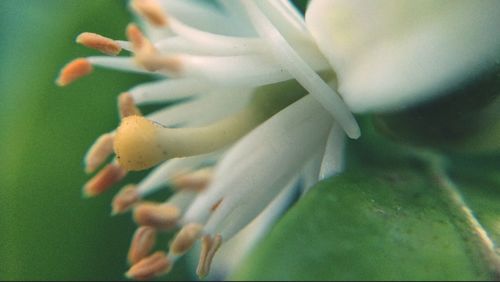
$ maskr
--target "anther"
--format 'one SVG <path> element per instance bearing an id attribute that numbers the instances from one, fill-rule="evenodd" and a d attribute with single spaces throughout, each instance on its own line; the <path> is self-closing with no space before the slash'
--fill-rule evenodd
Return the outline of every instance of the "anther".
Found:
<path id="1" fill-rule="evenodd" d="M 56 81 L 56 84 L 61 87 L 66 86 L 78 79 L 89 74 L 94 70 L 90 62 L 86 59 L 82 58 L 79 58 L 72 61 L 63 67 Z"/>
<path id="2" fill-rule="evenodd" d="M 131 3 L 131 7 L 140 15 L 142 16 L 150 23 L 154 26 L 160 27 L 164 27 L 168 25 L 167 15 L 162 9 L 161 5 L 155 0 L 133 0 Z"/>
<path id="3" fill-rule="evenodd" d="M 85 167 L 85 173 L 91 173 L 95 171 L 113 152 L 114 133 L 107 133 L 100 136 L 94 143 L 88 151 L 84 159 Z"/>
<path id="4" fill-rule="evenodd" d="M 148 45 L 152 45 L 143 34 L 137 25 L 133 23 L 131 23 L 127 26 L 126 31 L 126 33 L 127 37 L 132 44 L 133 48 L 136 50 L 142 49 L 146 44 Z M 147 46 L 151 48 L 155 48 L 153 46 Z"/>
<path id="5" fill-rule="evenodd" d="M 125 212 L 129 210 L 132 206 L 140 200 L 140 196 L 137 190 L 136 185 L 130 184 L 122 189 L 119 193 L 114 196 L 112 203 L 112 215 L 120 214 Z"/>
<path id="6" fill-rule="evenodd" d="M 85 197 L 93 197 L 98 195 L 104 192 L 112 186 L 117 183 L 121 180 L 126 176 L 127 172 L 117 164 L 113 162 L 109 164 L 104 168 L 85 184 L 83 189 L 83 193 Z"/>
<path id="7" fill-rule="evenodd" d="M 213 173 L 213 168 L 205 168 L 193 172 L 182 174 L 178 176 L 171 180 L 171 183 L 175 189 L 186 191 L 193 191 L 197 192 L 201 191 L 206 188 L 212 179 Z"/>
<path id="8" fill-rule="evenodd" d="M 121 120 L 122 119 L 133 115 L 142 116 L 141 112 L 136 105 L 133 98 L 130 93 L 125 92 L 118 96 L 118 108 Z"/>
<path id="9" fill-rule="evenodd" d="M 105 54 L 109 55 L 114 56 L 118 55 L 121 51 L 120 45 L 115 41 L 111 39 L 95 33 L 85 32 L 79 35 L 76 39 L 76 42 L 86 47 L 97 50 Z"/>
<path id="10" fill-rule="evenodd" d="M 133 265 L 137 263 L 144 258 L 147 257 L 154 246 L 156 242 L 156 238 L 157 232 L 155 228 L 144 226 L 140 226 L 136 231 L 131 242 L 131 245 L 128 254 L 128 259 L 129 263 Z"/>
<path id="11" fill-rule="evenodd" d="M 143 259 L 131 267 L 127 273 L 125 274 L 127 278 L 138 280 L 149 280 L 153 278 L 158 277 L 167 273 L 171 270 L 172 264 L 165 252 L 161 252 L 159 251 L 150 256 Z"/>
<path id="12" fill-rule="evenodd" d="M 137 224 L 143 226 L 151 226 L 159 229 L 166 230 L 172 229 L 176 226 L 181 214 L 179 208 L 169 204 L 142 203 L 135 207 L 133 217 Z"/>
<path id="13" fill-rule="evenodd" d="M 175 256 L 181 256 L 191 249 L 194 244 L 199 237 L 203 228 L 203 226 L 199 224 L 188 224 L 181 229 L 172 242 L 170 246 L 170 252 Z"/>
<path id="14" fill-rule="evenodd" d="M 213 239 L 209 236 L 211 235 L 207 235 L 202 238 L 202 247 L 200 255 L 199 262 L 197 269 L 197 275 L 201 278 L 205 277 L 209 273 L 211 265 L 213 258 L 218 250 L 222 243 L 222 235 L 216 235 Z"/>
<path id="15" fill-rule="evenodd" d="M 164 71 L 172 75 L 178 75 L 181 71 L 181 62 L 177 57 L 164 55 L 160 54 L 156 48 L 143 34 L 136 24 L 130 23 L 127 28 L 127 37 L 132 44 L 135 55 L 134 58 L 137 64 L 149 71 Z"/>

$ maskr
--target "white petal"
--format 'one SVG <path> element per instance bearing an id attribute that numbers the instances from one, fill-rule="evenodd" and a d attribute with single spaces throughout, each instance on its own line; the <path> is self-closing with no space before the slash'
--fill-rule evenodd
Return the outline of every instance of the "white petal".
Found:
<path id="1" fill-rule="evenodd" d="M 231 239 L 223 244 L 214 259 L 210 273 L 206 278 L 209 281 L 222 281 L 228 278 L 241 264 L 252 249 L 271 229 L 276 221 L 278 221 L 290 206 L 299 197 L 298 184 L 283 190 L 269 205 L 268 207 L 240 232 Z"/>
<path id="2" fill-rule="evenodd" d="M 325 149 L 325 144 L 321 144 L 321 146 L 318 146 L 317 150 L 307 162 L 302 170 L 301 185 L 301 192 L 303 196 L 318 182 L 321 164 Z M 326 139 L 325 142 L 326 144 Z"/>
<path id="3" fill-rule="evenodd" d="M 398 1 L 382 0 L 372 1 L 350 0 L 312 0 L 306 14 L 306 23 L 319 46 L 339 76 L 339 91 L 352 110 L 358 112 L 396 110 L 435 96 L 493 66 L 500 58 L 500 34 L 497 30 L 500 25 L 500 1 L 493 0 L 477 1 L 460 0 L 446 1 Z"/>
<path id="4" fill-rule="evenodd" d="M 243 201 L 239 203 L 236 210 L 227 214 L 221 226 L 218 227 L 216 232 L 221 234 L 224 240 L 230 240 L 251 222 L 268 207 L 272 206 L 272 203 L 277 200 L 278 202 L 283 201 L 279 198 L 288 198 L 290 194 L 295 195 L 299 191 L 300 184 L 299 186 L 298 176 L 288 179 L 288 184 L 280 189 L 275 189 L 276 192 L 265 191 L 265 187 L 254 187 L 255 189 L 245 197 Z M 206 230 L 211 230 L 211 224 L 215 224 L 211 217 L 206 226 Z M 230 196 L 226 200 L 231 201 Z M 223 208 L 222 203 L 220 208 Z"/>
<path id="5" fill-rule="evenodd" d="M 210 214 L 211 207 L 221 199 L 224 198 L 218 209 L 214 212 L 209 223 L 206 227 L 210 232 L 219 227 L 226 216 L 240 205 L 247 204 L 255 205 L 256 209 L 262 204 L 268 205 L 265 201 L 277 194 L 300 170 L 307 159 L 325 139 L 331 122 L 331 117 L 312 97 L 308 95 L 280 112 L 261 125 L 233 146 L 216 168 L 213 181 L 206 192 L 201 194 L 186 214 L 185 222 L 198 222 Z M 258 203 L 246 201 L 243 198 L 258 194 L 263 196 L 254 199 Z"/>
<path id="6" fill-rule="evenodd" d="M 331 129 L 328 138 L 326 146 L 322 158 L 321 167 L 319 175 L 319 181 L 335 175 L 343 171 L 345 163 L 344 154 L 345 156 L 345 135 L 344 133 L 338 124 L 334 124 Z"/>

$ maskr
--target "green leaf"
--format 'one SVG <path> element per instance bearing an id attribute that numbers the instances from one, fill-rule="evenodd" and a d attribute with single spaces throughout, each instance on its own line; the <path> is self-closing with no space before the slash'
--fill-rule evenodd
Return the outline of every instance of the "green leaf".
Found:
<path id="1" fill-rule="evenodd" d="M 496 243 L 500 242 L 500 169 L 500 156 L 489 156 L 491 157 L 470 158 L 454 160 L 454 165 L 451 174 L 454 180 L 461 189 L 468 204 L 474 212 L 477 218 L 491 237 Z"/>
<path id="2" fill-rule="evenodd" d="M 463 236 L 455 224 L 455 220 L 447 206 L 436 183 L 426 176 L 420 166 L 395 164 L 391 167 L 382 167 L 375 169 L 358 168 L 319 184 L 285 216 L 248 259 L 235 278 L 239 279 L 266 280 L 449 280 L 489 279 L 487 267 L 483 261 L 477 258 L 469 239 Z"/>

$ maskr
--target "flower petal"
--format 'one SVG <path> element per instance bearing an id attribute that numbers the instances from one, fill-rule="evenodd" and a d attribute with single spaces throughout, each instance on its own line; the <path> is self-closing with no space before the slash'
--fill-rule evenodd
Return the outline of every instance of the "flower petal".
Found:
<path id="1" fill-rule="evenodd" d="M 184 222 L 199 222 L 209 215 L 213 205 L 223 199 L 221 204 L 215 211 L 206 227 L 208 232 L 214 231 L 229 213 L 243 203 L 243 199 L 252 195 L 261 194 L 262 198 L 256 198 L 257 203 L 253 202 L 256 206 L 262 204 L 261 211 L 266 205 L 267 196 L 277 195 L 280 191 L 300 169 L 309 156 L 321 143 L 325 142 L 329 126 L 331 126 L 331 117 L 312 97 L 308 95 L 272 117 L 233 146 L 216 167 L 212 184 L 208 187 L 207 192 L 200 194 L 186 214 Z"/>
<path id="2" fill-rule="evenodd" d="M 493 66 L 500 58 L 500 34 L 496 31 L 500 23 L 500 2 L 495 0 L 475 1 L 460 0 L 452 1 L 400 1 L 380 0 L 376 1 L 312 0 L 306 14 L 306 23 L 321 50 L 328 59 L 339 77 L 339 91 L 352 110 L 359 112 L 397 110 L 443 93 L 451 85 L 456 85 Z"/>

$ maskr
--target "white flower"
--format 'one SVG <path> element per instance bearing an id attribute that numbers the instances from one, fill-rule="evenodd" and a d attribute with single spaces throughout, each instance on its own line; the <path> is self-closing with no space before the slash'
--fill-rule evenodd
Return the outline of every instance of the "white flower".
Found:
<path id="1" fill-rule="evenodd" d="M 243 242 L 255 242 L 286 208 L 297 194 L 303 194 L 318 181 L 343 170 L 344 134 L 357 139 L 361 133 L 351 112 L 398 108 L 424 99 L 452 81 L 463 78 L 468 70 L 478 71 L 488 66 L 487 56 L 499 51 L 498 36 L 490 29 L 480 36 L 478 32 L 498 22 L 499 1 L 456 1 L 437 4 L 423 1 L 407 2 L 382 1 L 364 2 L 313 0 L 304 19 L 287 0 L 221 0 L 212 2 L 192 0 L 134 0 L 130 5 L 141 18 L 146 37 L 134 23 L 127 28 L 128 41 L 118 41 L 90 33 L 82 33 L 76 41 L 110 55 L 117 55 L 123 49 L 130 51 L 133 57 L 90 57 L 73 61 L 62 70 L 58 83 L 63 86 L 92 71 L 93 65 L 154 75 L 160 80 L 135 87 L 118 97 L 122 121 L 117 130 L 101 135 L 86 156 L 86 170 L 93 173 L 114 151 L 117 157 L 85 185 L 84 193 L 89 196 L 97 195 L 122 179 L 128 171 L 145 169 L 158 165 L 140 184 L 126 186 L 113 200 L 113 213 L 123 213 L 133 206 L 135 220 L 141 226 L 134 235 L 128 259 L 133 265 L 127 275 L 141 280 L 167 273 L 177 259 L 189 250 L 199 238 L 203 242 L 197 274 L 206 275 L 216 251 L 260 215 L 260 226 L 255 223 Z M 168 251 L 151 254 L 157 230 L 180 228 Z M 178 189 L 164 204 L 143 203 L 139 200 L 168 185 Z M 176 103 L 142 118 L 137 104 Z M 475 42 L 457 46 L 464 38 Z M 339 95 L 338 88 L 349 107 Z"/>

